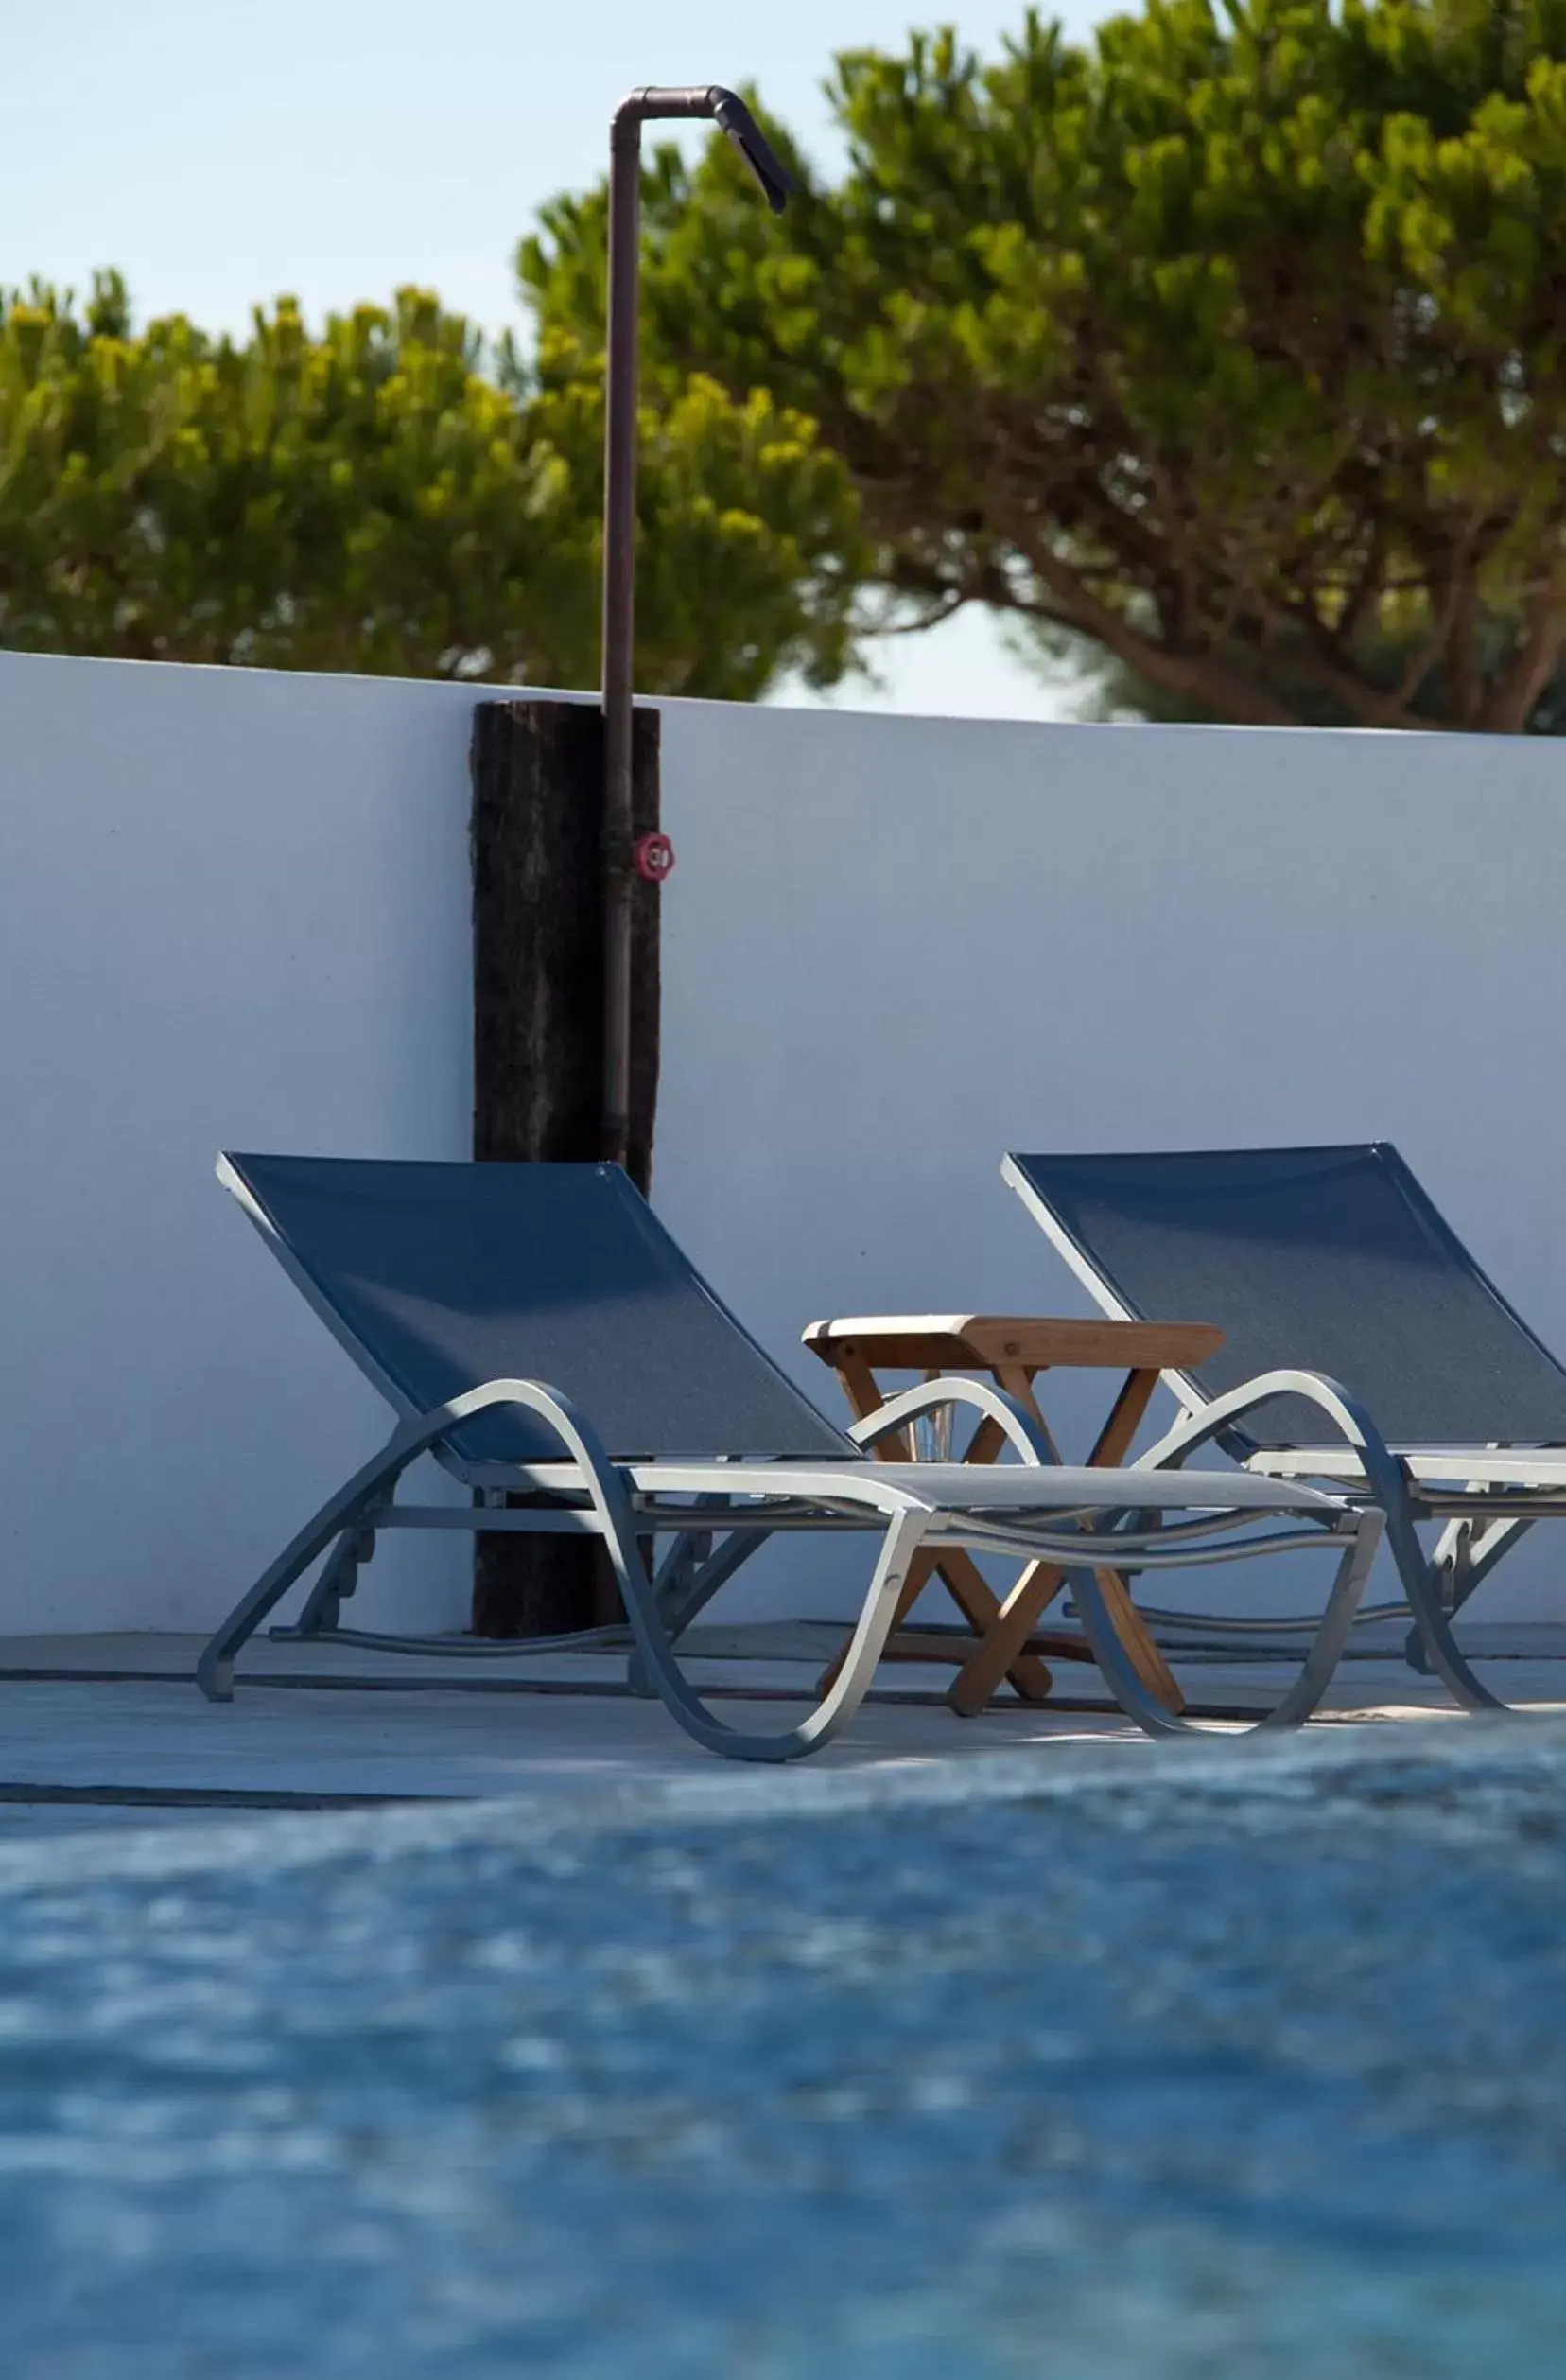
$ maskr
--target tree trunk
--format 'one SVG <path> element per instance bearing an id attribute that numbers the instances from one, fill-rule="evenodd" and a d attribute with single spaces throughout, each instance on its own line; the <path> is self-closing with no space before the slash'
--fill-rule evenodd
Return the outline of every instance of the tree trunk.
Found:
<path id="1" fill-rule="evenodd" d="M 473 733 L 474 1153 L 478 1161 L 589 1162 L 600 1155 L 603 964 L 602 829 L 603 720 L 595 704 L 532 700 L 478 705 Z M 476 1537 L 473 1627 L 479 1636 L 500 1637 L 553 1634 L 600 1624 L 620 1615 L 603 1549 L 593 1540 L 492 1533 Z M 630 1172 L 644 1192 L 650 1186 L 659 1046 L 659 896 L 656 884 L 637 879 L 634 915 Z M 634 738 L 634 816 L 638 836 L 659 825 L 659 713 L 637 708 Z"/>

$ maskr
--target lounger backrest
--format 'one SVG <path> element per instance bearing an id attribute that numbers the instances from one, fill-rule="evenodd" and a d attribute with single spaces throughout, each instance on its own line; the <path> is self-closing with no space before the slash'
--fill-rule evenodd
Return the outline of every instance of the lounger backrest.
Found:
<path id="1" fill-rule="evenodd" d="M 496 1376 L 544 1380 L 575 1401 L 615 1457 L 843 1457 L 855 1451 L 744 1331 L 694 1269 L 624 1174 L 615 1165 L 378 1162 L 230 1154 L 218 1170 L 330 1328 L 402 1415 L 419 1414 Z M 464 1461 L 511 1461 L 558 1457 L 560 1448 L 538 1425 L 514 1411 L 486 1415 L 453 1437 Z"/>
<path id="2" fill-rule="evenodd" d="M 1227 1334 L 1222 1350 L 1190 1377 L 1206 1398 L 1276 1367 L 1310 1368 L 1334 1377 L 1363 1400 L 1389 1442 L 1416 1446 L 1566 1443 L 1566 1374 L 1472 1261 L 1392 1146 L 1381 1145 L 1125 1155 L 1010 1155 L 1001 1171 L 1107 1312 L 1214 1322 Z M 1253 1444 L 1319 1444 L 1329 1433 L 1303 1402 L 1279 1400 L 1245 1426 Z"/>

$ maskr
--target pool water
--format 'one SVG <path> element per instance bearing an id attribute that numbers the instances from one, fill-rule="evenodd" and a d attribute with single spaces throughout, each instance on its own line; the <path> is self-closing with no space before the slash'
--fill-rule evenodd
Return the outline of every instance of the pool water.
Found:
<path id="1" fill-rule="evenodd" d="M 306 2380 L 630 2375 L 646 2380 L 978 2380 L 1032 2373 L 1103 2380 L 1558 2374 L 1566 2358 L 1566 1731 L 1456 1724 L 1302 1743 L 965 1763 L 960 1781 L 914 1766 L 872 1786 L 844 1774 L 720 1785 L 574 1811 L 461 1808 L 271 1820 L 163 1835 L 68 1836 L 0 1851 L 0 2369 L 9 2380 Z"/>

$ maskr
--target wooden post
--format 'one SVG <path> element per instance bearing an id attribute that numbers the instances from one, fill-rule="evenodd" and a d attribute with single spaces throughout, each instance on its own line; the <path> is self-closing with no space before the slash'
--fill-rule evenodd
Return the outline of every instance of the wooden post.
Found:
<path id="1" fill-rule="evenodd" d="M 528 700 L 478 704 L 473 731 L 474 1153 L 478 1160 L 593 1161 L 599 1152 L 602 1047 L 603 905 L 602 901 L 603 718 L 596 704 Z M 516 1636 L 561 1633 L 617 1618 L 619 1607 L 600 1548 L 587 1541 L 480 1532 L 476 1541 L 473 1626 L 481 1636 Z M 638 879 L 634 919 L 630 1172 L 644 1192 L 650 1187 L 659 1050 L 659 888 Z M 659 713 L 638 708 L 633 741 L 635 833 L 659 829 Z"/>

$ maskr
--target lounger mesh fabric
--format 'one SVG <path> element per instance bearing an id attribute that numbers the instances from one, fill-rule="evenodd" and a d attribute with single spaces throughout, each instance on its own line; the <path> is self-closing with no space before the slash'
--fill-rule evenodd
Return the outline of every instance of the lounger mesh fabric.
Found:
<path id="1" fill-rule="evenodd" d="M 611 1456 L 622 1460 L 688 1456 L 858 1457 L 856 1450 L 787 1379 L 701 1279 L 618 1168 L 604 1164 L 387 1163 L 229 1154 L 224 1162 L 330 1326 L 350 1339 L 406 1413 L 425 1412 L 493 1378 L 514 1376 L 549 1382 L 590 1415 Z M 452 1439 L 467 1461 L 512 1461 L 559 1458 L 559 1442 L 514 1412 L 483 1417 Z"/>
<path id="2" fill-rule="evenodd" d="M 1277 1367 L 1303 1367 L 1336 1378 L 1369 1409 L 1388 1443 L 1411 1446 L 1566 1444 L 1566 1373 L 1518 1317 L 1454 1236 L 1393 1146 L 1383 1145 L 1135 1155 L 1018 1155 L 1008 1160 L 1025 1190 L 1051 1212 L 1088 1268 L 1132 1315 L 1209 1321 L 1225 1330 L 1225 1346 L 1191 1375 L 1209 1397 Z M 1279 1399 L 1245 1420 L 1245 1435 L 1254 1445 L 1320 1444 L 1320 1417 L 1301 1402 Z"/>

